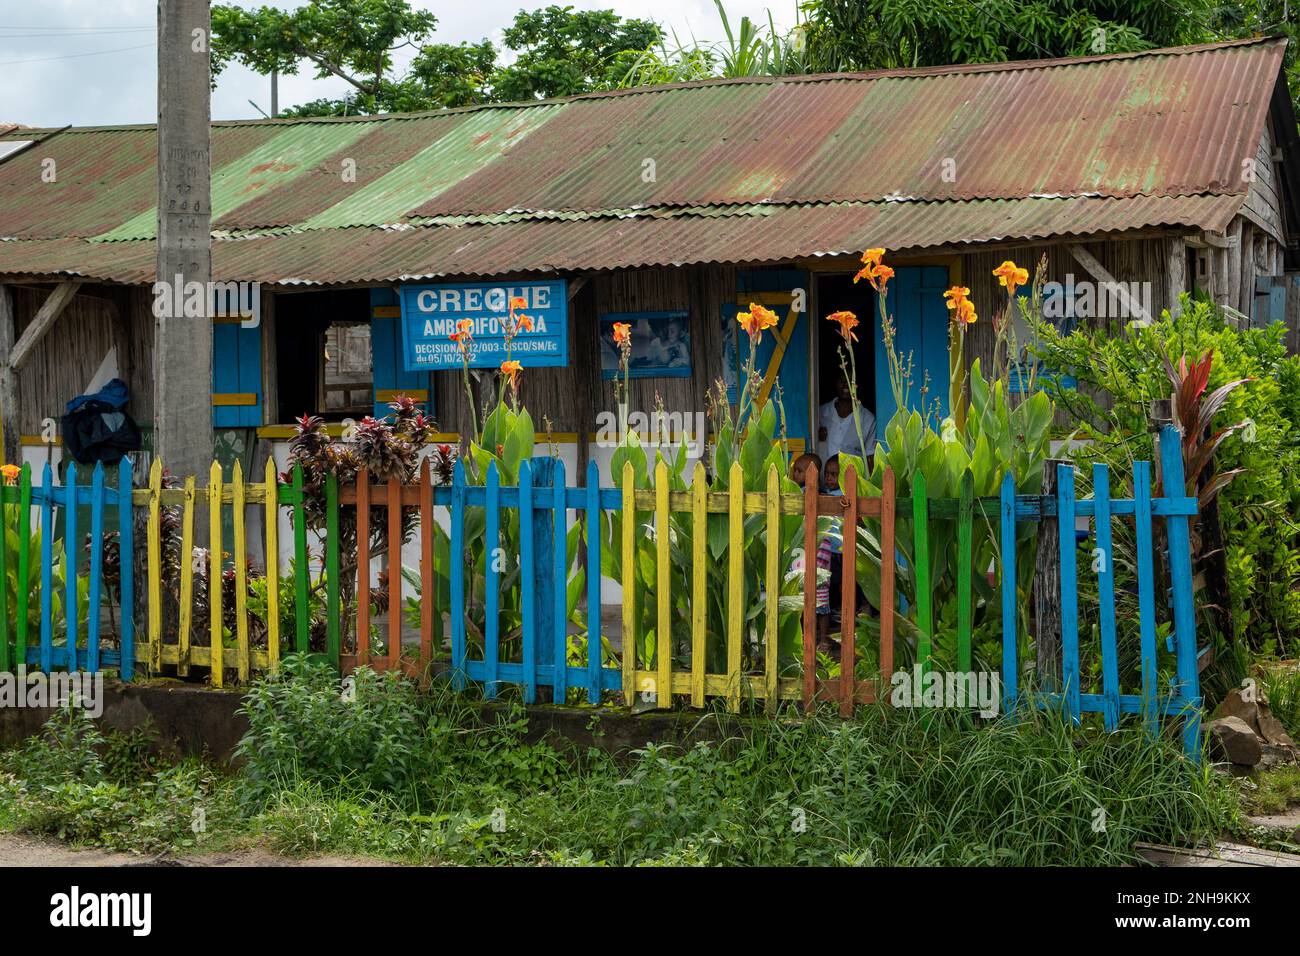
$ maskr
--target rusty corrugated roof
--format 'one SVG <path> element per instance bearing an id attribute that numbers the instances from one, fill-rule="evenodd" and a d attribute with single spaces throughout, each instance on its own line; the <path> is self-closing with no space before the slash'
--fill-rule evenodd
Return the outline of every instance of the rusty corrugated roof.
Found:
<path id="1" fill-rule="evenodd" d="M 583 96 L 560 101 L 365 118 L 215 123 L 213 131 L 214 270 L 220 279 L 326 283 L 716 261 L 755 262 L 852 252 L 871 244 L 898 249 L 1059 235 L 1085 235 L 1161 226 L 1222 230 L 1245 199 L 1242 160 L 1254 158 L 1281 64 L 1283 40 L 1251 40 L 1116 56 L 856 74 L 710 81 Z M 152 126 L 21 131 L 43 141 L 0 165 L 0 273 L 75 274 L 127 283 L 152 280 L 156 137 Z M 53 184 L 39 175 L 48 158 L 59 172 Z"/>

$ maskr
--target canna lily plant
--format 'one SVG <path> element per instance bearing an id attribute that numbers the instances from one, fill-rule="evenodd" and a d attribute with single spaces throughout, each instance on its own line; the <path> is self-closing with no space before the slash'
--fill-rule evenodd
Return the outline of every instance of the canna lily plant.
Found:
<path id="1" fill-rule="evenodd" d="M 998 495 L 1004 475 L 1015 474 L 1018 494 L 1037 494 L 1041 489 L 1042 464 L 1047 456 L 1054 407 L 1047 395 L 1039 391 L 1017 402 L 1012 399 L 1011 382 L 1017 374 L 1015 349 L 1007 348 L 1012 324 L 1004 318 L 1016 304 L 1015 290 L 1027 277 L 1027 271 L 1006 262 L 994 272 L 1008 292 L 1005 308 L 996 324 L 995 356 L 1008 355 L 1007 363 L 995 362 L 995 377 L 986 379 L 978 359 L 966 369 L 965 334 L 979 319 L 968 288 L 954 285 L 945 295 L 950 317 L 949 417 L 939 422 L 910 403 L 912 358 L 897 353 L 887 297 L 888 272 L 881 271 L 884 250 L 874 249 L 864 255 L 862 273 L 875 287 L 896 412 L 885 426 L 870 469 L 855 456 L 841 456 L 841 482 L 850 462 L 857 471 L 860 496 L 880 496 L 886 467 L 894 471 L 899 504 L 909 499 L 920 476 L 924 476 L 927 498 L 958 498 L 963 477 L 969 473 L 975 498 Z M 879 521 L 870 521 L 859 539 L 858 582 L 872 605 L 881 613 L 893 613 L 899 647 L 898 667 L 905 667 L 918 646 L 916 575 L 910 509 L 899 506 L 895 528 L 897 553 L 896 587 L 903 602 L 880 593 Z M 956 664 L 957 556 L 955 522 L 935 520 L 929 523 L 929 575 L 933 605 L 932 661 L 942 668 Z M 1000 611 L 993 588 L 983 575 L 975 574 L 974 617 L 976 667 L 995 668 L 999 651 L 996 628 Z M 989 521 L 977 519 L 972 542 L 973 568 L 990 568 L 999 560 L 997 531 Z M 875 675 L 880 618 L 859 617 L 858 668 L 864 677 Z M 1034 528 L 1024 523 L 1018 531 L 1018 586 L 1027 594 L 1033 573 Z M 840 327 L 847 347 L 851 330 Z"/>
<path id="2" fill-rule="evenodd" d="M 787 474 L 788 451 L 779 391 L 765 398 L 756 352 L 765 332 L 777 326 L 778 314 L 761 304 L 754 303 L 736 316 L 750 344 L 734 416 L 724 383 L 718 382 L 709 398 L 709 417 L 714 438 L 713 465 L 707 484 L 709 492 L 727 492 L 731 487 L 733 463 L 739 465 L 745 491 L 766 491 L 770 470 L 774 468 L 783 494 L 797 490 Z M 668 519 L 669 553 L 670 642 L 675 664 L 688 665 L 691 652 L 690 627 L 694 609 L 692 579 L 694 536 L 690 513 L 673 511 Z M 706 668 L 711 673 L 726 672 L 728 514 L 708 514 L 706 521 Z M 638 513 L 635 558 L 637 599 L 635 607 L 638 663 L 643 669 L 657 666 L 657 580 L 656 531 L 651 513 Z M 689 468 L 685 443 L 670 455 L 656 448 L 651 455 L 634 432 L 625 431 L 611 464 L 614 483 L 620 485 L 625 463 L 631 463 L 635 488 L 651 488 L 656 467 L 662 462 L 671 492 L 686 492 L 697 473 Z M 749 638 L 761 635 L 766 627 L 766 603 L 762 589 L 766 576 L 767 529 L 765 515 L 745 514 L 743 532 L 744 625 Z M 780 591 L 778 616 L 779 670 L 787 674 L 797 668 L 801 645 L 801 573 L 784 573 L 778 584 Z M 601 514 L 602 574 L 620 582 L 623 576 L 622 539 L 624 515 L 618 511 Z M 784 514 L 779 523 L 781 568 L 790 568 L 799 539 L 801 516 Z M 761 664 L 762 645 L 744 641 L 742 669 L 751 670 Z"/>

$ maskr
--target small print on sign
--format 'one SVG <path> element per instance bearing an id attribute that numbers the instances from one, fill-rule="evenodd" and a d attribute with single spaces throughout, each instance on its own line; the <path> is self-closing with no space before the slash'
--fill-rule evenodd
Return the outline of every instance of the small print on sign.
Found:
<path id="1" fill-rule="evenodd" d="M 523 305 L 514 310 L 515 316 L 526 315 L 531 320 L 526 327 L 517 327 L 510 345 L 510 358 L 521 362 L 524 367 L 562 367 L 568 365 L 568 293 L 566 280 L 500 284 L 485 283 L 403 286 L 400 292 L 404 366 L 409 372 L 461 368 L 462 350 L 449 336 L 458 331 L 460 322 L 470 322 L 468 353 L 470 368 L 498 368 L 506 358 L 506 338 L 511 315 L 510 302 L 522 299 Z"/>

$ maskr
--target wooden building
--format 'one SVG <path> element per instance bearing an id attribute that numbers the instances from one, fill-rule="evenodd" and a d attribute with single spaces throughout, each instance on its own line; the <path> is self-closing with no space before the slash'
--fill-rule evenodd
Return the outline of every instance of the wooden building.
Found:
<path id="1" fill-rule="evenodd" d="M 1252 323 L 1286 317 L 1300 305 L 1294 286 L 1300 263 L 1300 142 L 1282 70 L 1284 40 L 1260 39 L 1135 54 L 854 74 L 723 80 L 424 114 L 213 123 L 214 277 L 241 286 L 257 314 L 214 321 L 213 420 L 219 452 L 256 468 L 258 454 L 283 453 L 295 416 L 317 412 L 337 421 L 383 412 L 397 393 L 418 396 L 449 435 L 467 427 L 460 373 L 412 364 L 401 303 L 416 290 L 452 285 L 473 290 L 559 281 L 564 338 L 556 367 L 525 367 L 524 398 L 572 466 L 609 454 L 592 443 L 601 412 L 613 409 L 613 386 L 602 370 L 602 329 L 621 316 L 645 330 L 645 353 L 632 389 L 634 407 L 692 414 L 705 410 L 707 390 L 736 376 L 735 312 L 753 300 L 776 307 L 783 324 L 764 344 L 761 365 L 775 370 L 795 444 L 814 437 L 816 407 L 832 394 L 835 337 L 821 315 L 846 307 L 865 319 L 858 356 L 868 404 L 886 421 L 891 401 L 871 290 L 850 281 L 863 248 L 885 246 L 896 270 L 889 305 L 920 376 L 947 381 L 947 316 L 941 293 L 954 283 L 970 286 L 980 316 L 991 316 L 998 291 L 990 270 L 1006 257 L 1030 268 L 1045 252 L 1050 281 L 1115 289 L 1123 315 L 1082 315 L 1080 321 L 1121 323 L 1176 306 L 1178 294 L 1199 286 Z M 0 134 L 0 391 L 8 459 L 58 460 L 58 435 L 47 426 L 73 397 L 116 375 L 129 383 L 136 420 L 152 423 L 156 172 L 154 127 L 11 129 Z M 970 358 L 989 352 L 993 333 L 985 321 L 971 332 Z"/>

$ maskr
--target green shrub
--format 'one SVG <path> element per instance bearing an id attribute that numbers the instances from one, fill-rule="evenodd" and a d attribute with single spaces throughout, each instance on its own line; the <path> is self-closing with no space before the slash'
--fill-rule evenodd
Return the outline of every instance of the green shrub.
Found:
<path id="1" fill-rule="evenodd" d="M 1093 460 L 1112 465 L 1114 494 L 1127 493 L 1132 460 L 1154 460 L 1153 440 L 1146 424 L 1149 404 L 1170 394 L 1160 353 L 1191 358 L 1212 350 L 1213 362 L 1207 392 L 1235 379 L 1252 379 L 1231 393 L 1216 419 L 1216 427 L 1248 423 L 1223 443 L 1215 459 L 1218 471 L 1242 470 L 1219 496 L 1227 572 L 1229 634 L 1209 635 L 1204 628 L 1215 616 L 1205 615 L 1198 638 L 1217 641 L 1216 663 L 1203 679 L 1211 695 L 1238 684 L 1245 675 L 1252 655 L 1294 655 L 1300 648 L 1300 428 L 1300 358 L 1287 355 L 1281 322 L 1266 329 L 1239 330 L 1226 324 L 1213 302 L 1183 298 L 1181 315 L 1172 319 L 1167 312 L 1147 327 L 1081 329 L 1065 336 L 1046 325 L 1036 328 L 1038 340 L 1032 349 L 1047 369 L 1075 379 L 1078 387 L 1063 387 L 1059 376 L 1043 379 L 1076 436 L 1089 441 L 1071 452 L 1085 473 Z M 1132 549 L 1117 522 L 1117 556 Z"/>

